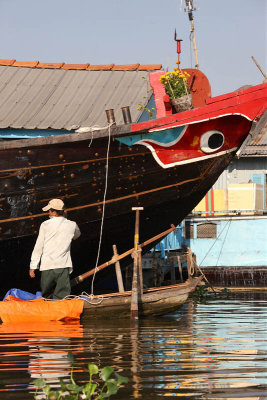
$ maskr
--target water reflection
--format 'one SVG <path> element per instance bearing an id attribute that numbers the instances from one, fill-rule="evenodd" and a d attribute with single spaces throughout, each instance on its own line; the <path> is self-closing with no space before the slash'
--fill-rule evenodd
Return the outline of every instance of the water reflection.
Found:
<path id="1" fill-rule="evenodd" d="M 71 368 L 67 355 L 70 349 L 76 356 L 74 377 L 83 384 L 88 378 L 87 363 L 96 363 L 100 368 L 111 364 L 117 372 L 129 377 L 130 383 L 119 391 L 115 399 L 140 398 L 146 400 L 159 397 L 169 398 L 176 397 L 195 399 L 267 399 L 267 373 L 266 358 L 267 354 L 266 341 L 267 293 L 234 295 L 228 299 L 216 299 L 206 304 L 196 304 L 190 301 L 178 312 L 170 316 L 143 320 L 136 326 L 131 326 L 128 320 L 106 320 L 84 325 L 77 323 L 71 325 L 58 322 L 40 325 L 0 325 L 0 399 L 7 399 L 10 393 L 12 399 L 33 399 L 32 380 L 38 377 L 45 377 L 51 385 L 55 385 L 58 377 L 68 379 Z"/>
<path id="2" fill-rule="evenodd" d="M 82 342 L 79 341 L 83 336 L 82 326 L 78 323 L 68 325 L 55 321 L 56 322 L 40 323 L 8 324 L 0 325 L 0 331 L 1 345 L 0 349 L 1 369 L 1 381 L 0 397 L 2 392 L 25 390 L 33 391 L 32 380 L 38 378 L 44 378 L 50 386 L 55 386 L 59 377 L 66 378 L 70 376 L 71 364 L 68 359 L 68 351 L 79 352 L 83 352 Z M 23 378 L 23 383 L 19 386 L 20 378 Z M 29 374 L 30 380 L 26 379 Z M 22 373 L 26 371 L 26 376 Z M 22 397 L 25 398 L 25 392 Z"/>

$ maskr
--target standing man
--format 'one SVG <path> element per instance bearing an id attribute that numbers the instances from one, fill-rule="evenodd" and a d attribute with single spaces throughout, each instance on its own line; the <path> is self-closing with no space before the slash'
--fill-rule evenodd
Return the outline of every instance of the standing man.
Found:
<path id="1" fill-rule="evenodd" d="M 64 204 L 62 200 L 58 199 L 53 199 L 41 210 L 49 212 L 49 219 L 41 224 L 38 237 L 31 257 L 30 269 L 29 273 L 31 278 L 35 278 L 35 271 L 40 263 L 41 279 L 41 286 L 42 296 L 57 299 L 62 299 L 66 296 L 70 295 L 71 291 L 69 275 L 73 270 L 70 252 L 71 241 L 76 239 L 80 236 L 80 232 L 79 228 L 75 222 L 69 220 L 64 217 Z"/>

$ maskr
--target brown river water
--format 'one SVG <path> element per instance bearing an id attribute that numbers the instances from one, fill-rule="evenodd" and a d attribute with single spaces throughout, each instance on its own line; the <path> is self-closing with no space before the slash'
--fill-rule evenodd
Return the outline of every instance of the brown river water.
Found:
<path id="1" fill-rule="evenodd" d="M 234 293 L 227 298 L 217 297 L 204 303 L 196 303 L 191 299 L 177 312 L 167 316 L 140 320 L 138 326 L 131 326 L 129 320 L 111 320 L 66 324 L 59 322 L 17 325 L 6 324 L 0 325 L 0 399 L 34 399 L 33 379 L 43 377 L 51 386 L 56 385 L 59 377 L 69 381 L 71 364 L 67 356 L 70 350 L 75 357 L 74 378 L 80 383 L 84 383 L 88 380 L 87 367 L 88 363 L 95 363 L 101 368 L 108 365 L 114 367 L 117 372 L 129 378 L 129 383 L 120 389 L 117 395 L 110 399 L 150 399 L 179 397 L 183 399 L 244 399 L 248 400 L 267 399 L 267 292 Z"/>

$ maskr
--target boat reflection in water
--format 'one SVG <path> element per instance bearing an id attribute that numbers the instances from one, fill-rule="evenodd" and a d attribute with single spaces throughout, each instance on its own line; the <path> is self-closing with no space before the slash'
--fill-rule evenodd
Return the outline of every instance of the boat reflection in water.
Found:
<path id="1" fill-rule="evenodd" d="M 72 364 L 69 360 L 67 352 L 71 351 L 76 353 L 83 352 L 82 342 L 79 341 L 83 336 L 82 326 L 77 321 L 70 324 L 65 324 L 58 321 L 47 322 L 12 324 L 4 324 L 0 325 L 1 345 L 1 376 L 2 374 L 1 384 L 5 382 L 4 388 L 0 389 L 0 399 L 1 397 L 1 390 L 5 392 L 24 389 L 33 392 L 34 390 L 33 379 L 44 378 L 47 384 L 53 387 L 57 387 L 59 378 L 69 381 Z M 18 384 L 20 377 L 23 372 L 30 376 L 30 380 L 28 384 Z M 9 381 L 17 383 L 7 384 Z"/>
<path id="2" fill-rule="evenodd" d="M 74 372 L 74 379 L 83 384 L 88 380 L 87 363 L 95 363 L 101 368 L 108 365 L 113 366 L 115 371 L 129 378 L 129 383 L 119 390 L 116 399 L 132 399 L 137 398 L 148 400 L 160 397 L 168 398 L 175 397 L 188 398 L 196 400 L 209 399 L 266 399 L 267 390 L 266 343 L 267 292 L 263 293 L 237 294 L 227 298 L 216 297 L 205 304 L 197 304 L 190 300 L 184 305 L 180 311 L 168 316 L 140 320 L 139 325 L 131 326 L 129 319 L 90 321 L 83 325 L 78 324 L 49 323 L 44 326 L 14 327 L 4 324 L 0 326 L 0 399 L 6 399 L 7 393 L 14 399 L 33 399 L 33 379 L 37 377 L 46 377 L 50 385 L 56 384 L 60 376 L 67 381 L 72 367 L 66 356 L 70 349 L 75 355 Z"/>

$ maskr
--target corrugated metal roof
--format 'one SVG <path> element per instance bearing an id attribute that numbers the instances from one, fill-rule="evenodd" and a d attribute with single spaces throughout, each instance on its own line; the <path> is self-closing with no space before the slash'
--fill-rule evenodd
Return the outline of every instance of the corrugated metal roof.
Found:
<path id="1" fill-rule="evenodd" d="M 251 156 L 267 156 L 267 125 L 265 125 L 263 129 L 261 131 L 250 143 L 244 150 L 242 157 Z"/>
<path id="2" fill-rule="evenodd" d="M 149 73 L 162 67 L 159 65 L 142 65 L 138 64 L 128 65 L 104 65 L 94 66 L 87 64 L 62 64 L 31 62 L 21 62 L 14 60 L 0 60 L 0 129 L 8 128 L 23 129 L 64 129 L 68 130 L 82 126 L 91 126 L 96 125 L 103 126 L 107 124 L 105 110 L 114 109 L 117 124 L 123 124 L 121 107 L 130 106 L 132 120 L 136 121 L 141 114 L 137 109 L 139 105 L 146 105 L 151 95 L 149 81 Z"/>

